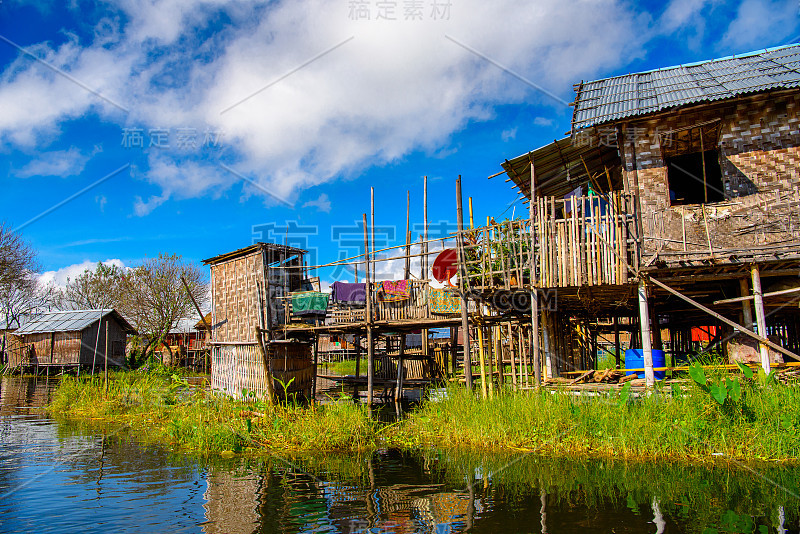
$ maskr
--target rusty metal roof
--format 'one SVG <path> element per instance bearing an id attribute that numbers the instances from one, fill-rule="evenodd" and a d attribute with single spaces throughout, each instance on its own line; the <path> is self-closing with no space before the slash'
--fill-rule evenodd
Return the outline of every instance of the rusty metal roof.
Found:
<path id="1" fill-rule="evenodd" d="M 573 113 L 572 132 L 588 127 L 652 113 L 689 104 L 727 99 L 768 90 L 800 87 L 800 45 L 796 44 L 737 56 L 619 76 L 583 83 L 576 85 L 576 96 Z"/>

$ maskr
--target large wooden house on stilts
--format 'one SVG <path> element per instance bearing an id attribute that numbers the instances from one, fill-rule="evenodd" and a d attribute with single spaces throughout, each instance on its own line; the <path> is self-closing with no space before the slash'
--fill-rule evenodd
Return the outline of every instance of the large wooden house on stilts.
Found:
<path id="1" fill-rule="evenodd" d="M 797 358 L 800 347 L 798 303 L 800 299 L 800 130 L 800 45 L 730 58 L 577 84 L 571 136 L 503 163 L 510 180 L 532 203 L 531 218 L 519 232 L 507 227 L 482 229 L 478 232 L 530 234 L 536 266 L 532 286 L 557 295 L 557 310 L 541 312 L 546 357 L 553 373 L 592 368 L 597 354 L 596 338 L 605 325 L 632 325 L 641 340 L 648 383 L 653 383 L 652 349 L 661 349 L 668 340 L 674 361 L 686 354 L 687 333 L 698 324 L 718 326 L 714 341 L 723 351 L 747 336 L 759 345 L 758 359 L 767 371 L 771 362 Z M 514 272 L 495 278 L 508 286 Z M 494 241 L 491 237 L 477 241 L 490 248 Z M 485 290 L 496 291 L 503 285 L 495 283 Z M 661 332 L 669 330 L 670 340 L 662 339 Z"/>

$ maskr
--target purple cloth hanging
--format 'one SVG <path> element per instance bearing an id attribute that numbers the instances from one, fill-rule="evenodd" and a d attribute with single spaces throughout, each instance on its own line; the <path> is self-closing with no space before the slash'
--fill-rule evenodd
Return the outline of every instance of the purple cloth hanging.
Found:
<path id="1" fill-rule="evenodd" d="M 357 283 L 335 282 L 332 284 L 333 292 L 332 297 L 335 302 L 353 304 L 364 304 L 366 301 L 366 283 Z"/>

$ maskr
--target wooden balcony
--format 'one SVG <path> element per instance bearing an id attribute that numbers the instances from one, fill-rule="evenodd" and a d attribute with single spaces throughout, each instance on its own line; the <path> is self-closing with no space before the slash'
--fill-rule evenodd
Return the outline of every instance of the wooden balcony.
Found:
<path id="1" fill-rule="evenodd" d="M 373 283 L 370 292 L 373 305 L 373 313 L 372 322 L 383 325 L 434 322 L 460 318 L 460 308 L 450 313 L 439 312 L 431 305 L 429 297 L 431 291 L 427 281 L 415 280 L 409 280 L 410 291 L 408 298 L 392 301 L 383 300 L 379 290 L 379 283 Z M 366 318 L 366 310 L 364 306 L 352 306 L 344 305 L 330 301 L 324 321 L 320 320 L 314 322 L 316 326 L 350 325 L 365 324 Z M 304 323 L 302 318 L 291 315 L 291 299 L 287 299 L 290 313 L 291 321 L 287 326 L 299 326 Z M 451 288 L 455 295 L 456 288 Z"/>
<path id="2" fill-rule="evenodd" d="M 630 274 L 626 265 L 639 266 L 640 253 L 634 195 L 613 191 L 609 194 L 567 198 L 543 197 L 535 199 L 533 218 L 512 220 L 463 231 L 460 245 L 464 262 L 466 289 L 481 291 L 510 290 L 528 290 L 535 288 L 577 287 L 588 285 L 622 285 L 629 282 Z"/>

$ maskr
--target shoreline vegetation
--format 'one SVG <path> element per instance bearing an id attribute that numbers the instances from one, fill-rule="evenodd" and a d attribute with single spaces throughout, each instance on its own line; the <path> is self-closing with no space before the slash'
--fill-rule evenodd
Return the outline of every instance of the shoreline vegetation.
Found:
<path id="1" fill-rule="evenodd" d="M 296 454 L 313 452 L 340 453 L 367 452 L 380 448 L 538 454 L 555 457 L 609 458 L 636 461 L 717 461 L 797 463 L 800 458 L 800 386 L 766 383 L 744 377 L 737 379 L 737 393 L 720 403 L 713 376 L 709 380 L 710 388 L 692 381 L 685 388 L 657 389 L 653 394 L 636 398 L 627 389 L 594 397 L 579 397 L 559 390 L 524 391 L 501 390 L 491 399 L 484 399 L 460 386 L 450 386 L 439 402 L 424 402 L 394 423 L 383 423 L 366 408 L 345 397 L 310 406 L 289 402 L 272 406 L 248 394 L 242 399 L 233 399 L 202 386 L 191 386 L 188 381 L 166 370 L 110 372 L 107 394 L 102 377 L 64 377 L 54 393 L 48 409 L 52 416 L 90 426 L 128 427 L 139 439 L 166 444 L 203 455 L 226 455 L 258 452 Z"/>

